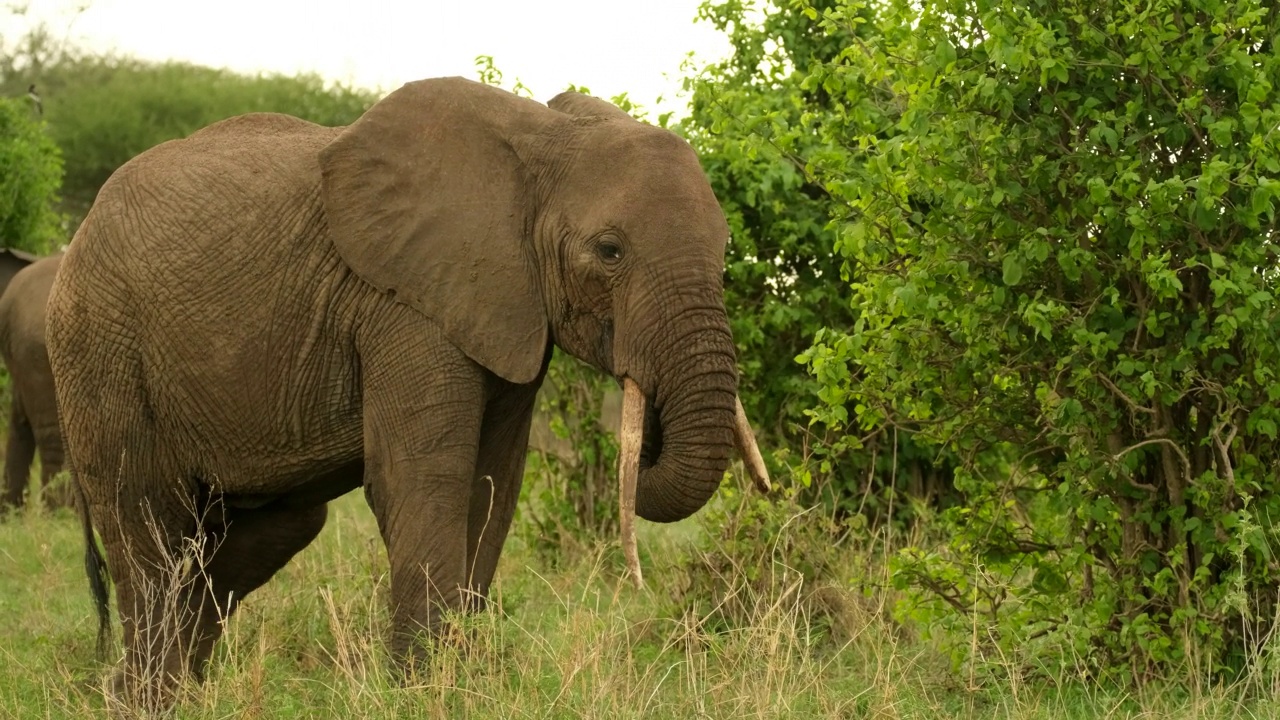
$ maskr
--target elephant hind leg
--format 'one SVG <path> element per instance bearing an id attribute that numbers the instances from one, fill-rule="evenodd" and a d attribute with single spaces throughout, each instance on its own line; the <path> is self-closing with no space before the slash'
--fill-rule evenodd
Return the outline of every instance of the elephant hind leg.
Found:
<path id="1" fill-rule="evenodd" d="M 201 675 L 227 619 L 246 595 L 264 584 L 317 536 L 327 520 L 327 505 L 322 503 L 311 507 L 295 508 L 266 506 L 254 509 L 230 508 L 224 512 L 220 526 L 210 532 L 210 554 L 203 564 L 198 591 L 192 593 L 188 612 L 195 621 L 191 630 L 191 653 L 187 663 L 192 672 Z"/>
<path id="2" fill-rule="evenodd" d="M 13 396 L 11 400 L 5 466 L 5 491 L 2 503 L 8 507 L 19 507 L 23 504 L 30 477 L 30 468 L 36 452 L 34 432 L 23 408 L 22 398 L 14 385 Z"/>
<path id="3" fill-rule="evenodd" d="M 103 533 L 117 590 L 118 605 L 125 631 L 126 661 L 115 682 L 116 691 L 133 704 L 155 709 L 170 706 L 177 683 L 188 674 L 200 678 L 227 619 L 243 597 L 266 582 L 321 531 L 328 513 L 325 504 L 304 508 L 229 508 L 214 500 L 186 513 L 191 522 L 160 524 L 150 518 L 141 524 L 136 517 L 113 524 L 112 531 Z M 150 537 L 143 537 L 139 529 L 147 527 Z M 171 511 L 164 516 L 171 519 L 179 517 Z"/>
<path id="4" fill-rule="evenodd" d="M 513 518 L 523 479 L 531 420 L 537 392 L 537 383 L 530 386 L 508 386 L 504 383 L 504 390 L 488 403 L 483 420 L 467 525 L 467 594 L 464 607 L 472 611 L 482 610 L 485 606 L 501 552 Z"/>
<path id="5" fill-rule="evenodd" d="M 114 580 L 118 610 L 123 630 L 125 661 L 112 681 L 117 699 L 135 707 L 158 711 L 171 705 L 174 691 L 186 670 L 182 649 L 186 645 L 184 632 L 192 620 L 184 610 L 194 580 L 185 569 L 194 565 L 194 552 L 198 547 L 194 507 L 184 507 L 181 493 L 158 494 L 140 502 L 126 499 L 102 501 L 102 497 L 90 497 L 90 513 L 103 541 L 109 573 Z M 91 472 L 84 475 L 90 488 L 103 487 Z"/>

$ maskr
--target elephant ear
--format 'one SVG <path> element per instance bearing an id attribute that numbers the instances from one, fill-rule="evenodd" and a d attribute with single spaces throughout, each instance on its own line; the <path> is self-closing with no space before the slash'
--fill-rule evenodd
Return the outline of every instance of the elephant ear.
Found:
<path id="1" fill-rule="evenodd" d="M 624 111 L 612 104 L 596 97 L 572 91 L 567 91 L 559 94 L 550 100 L 546 105 L 551 109 L 576 117 L 599 117 L 616 120 L 626 120 L 634 122 L 638 122 Z"/>
<path id="2" fill-rule="evenodd" d="M 343 261 L 362 279 L 440 324 L 447 337 L 471 358 L 510 382 L 528 383 L 540 373 L 549 333 L 529 234 L 532 226 L 532 178 L 516 151 L 562 117 L 540 104 L 460 77 L 409 82 L 373 106 L 321 152 L 322 197 L 334 245 Z"/>

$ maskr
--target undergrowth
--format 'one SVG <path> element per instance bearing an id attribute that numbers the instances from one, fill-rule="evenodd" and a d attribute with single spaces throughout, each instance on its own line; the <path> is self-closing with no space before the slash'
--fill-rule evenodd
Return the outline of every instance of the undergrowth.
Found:
<path id="1" fill-rule="evenodd" d="M 781 497 L 767 502 L 733 480 L 700 516 L 673 526 L 641 525 L 647 587 L 637 592 L 623 578 L 621 557 L 612 538 L 602 538 L 552 567 L 530 543 L 528 532 L 513 532 L 501 564 L 490 611 L 453 620 L 465 630 L 466 643 L 440 650 L 411 678 L 396 674 L 386 652 L 388 566 L 373 519 L 358 494 L 335 501 L 325 532 L 230 618 L 204 683 L 185 687 L 175 718 L 399 717 L 532 718 L 908 718 L 1265 717 L 1277 710 L 1260 675 L 1252 687 L 1220 687 L 1187 681 L 1135 689 L 1109 689 L 1070 675 L 1024 680 L 1018 674 L 971 676 L 957 672 L 925 631 L 895 616 L 884 538 Z M 109 669 L 94 662 L 94 617 L 81 567 L 81 550 L 75 518 L 70 511 L 44 512 L 34 505 L 0 524 L 0 657 L 9 672 L 0 673 L 0 718 L 105 717 L 102 687 Z"/>

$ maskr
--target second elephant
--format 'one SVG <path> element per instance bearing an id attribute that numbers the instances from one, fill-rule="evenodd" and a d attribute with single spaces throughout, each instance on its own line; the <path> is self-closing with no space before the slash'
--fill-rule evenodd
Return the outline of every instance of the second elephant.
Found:
<path id="1" fill-rule="evenodd" d="M 60 254 L 39 260 L 17 272 L 0 296 L 0 351 L 11 377 L 11 398 L 5 466 L 5 491 L 1 501 L 6 508 L 22 506 L 29 481 L 30 468 L 38 448 L 41 462 L 41 479 L 46 504 L 53 507 L 70 505 L 70 487 L 55 485 L 54 479 L 63 467 L 63 446 L 53 380 L 45 337 L 45 307 L 62 257 Z"/>

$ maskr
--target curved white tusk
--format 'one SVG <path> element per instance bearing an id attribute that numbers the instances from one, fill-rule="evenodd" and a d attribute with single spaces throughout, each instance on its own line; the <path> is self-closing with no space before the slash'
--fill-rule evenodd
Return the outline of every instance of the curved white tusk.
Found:
<path id="1" fill-rule="evenodd" d="M 637 588 L 643 587 L 635 529 L 635 514 L 636 493 L 644 424 L 646 399 L 638 386 L 631 378 L 623 378 L 624 391 L 619 444 L 620 525 L 621 543 L 628 572 Z"/>
<path id="2" fill-rule="evenodd" d="M 771 485 L 769 475 L 740 399 L 735 397 L 736 409 L 736 417 L 734 431 L 735 444 L 747 471 L 759 491 L 763 493 L 771 492 Z"/>

